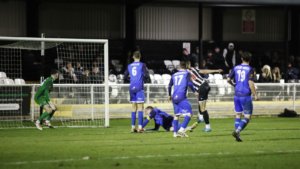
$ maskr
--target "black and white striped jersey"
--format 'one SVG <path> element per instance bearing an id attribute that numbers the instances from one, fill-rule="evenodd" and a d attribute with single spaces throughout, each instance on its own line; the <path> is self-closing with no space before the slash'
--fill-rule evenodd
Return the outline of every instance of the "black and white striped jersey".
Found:
<path id="1" fill-rule="evenodd" d="M 191 78 L 193 85 L 194 89 L 197 91 L 198 91 L 200 87 L 203 83 L 207 82 L 205 78 L 201 76 L 199 72 L 200 70 L 197 68 L 192 67 L 189 69 L 190 75 L 191 73 Z"/>

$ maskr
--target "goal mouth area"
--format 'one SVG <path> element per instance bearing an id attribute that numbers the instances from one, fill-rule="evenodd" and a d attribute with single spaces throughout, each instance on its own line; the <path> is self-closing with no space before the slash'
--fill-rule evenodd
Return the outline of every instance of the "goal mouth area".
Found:
<path id="1" fill-rule="evenodd" d="M 37 91 L 40 85 L 34 84 L 26 84 L 25 80 L 31 78 L 39 79 L 41 83 L 47 78 L 51 69 L 59 70 L 59 74 L 60 78 L 55 82 L 54 88 L 51 93 L 51 99 L 62 98 L 56 103 L 58 107 L 63 105 L 65 109 L 57 112 L 53 117 L 53 123 L 58 126 L 71 127 L 75 126 L 82 127 L 109 127 L 109 88 L 108 84 L 109 64 L 109 56 L 108 39 L 90 39 L 68 38 L 26 37 L 16 37 L 0 36 L 0 56 L 2 60 L 0 64 L 0 112 L 0 128 L 9 128 L 14 127 L 18 128 L 27 127 L 33 127 L 33 123 L 40 115 L 40 107 L 34 103 L 34 95 Z M 79 107 L 80 111 L 73 110 L 66 104 L 74 104 L 74 107 Z M 19 79 L 25 81 L 20 84 Z M 87 104 L 92 108 L 85 108 Z"/>

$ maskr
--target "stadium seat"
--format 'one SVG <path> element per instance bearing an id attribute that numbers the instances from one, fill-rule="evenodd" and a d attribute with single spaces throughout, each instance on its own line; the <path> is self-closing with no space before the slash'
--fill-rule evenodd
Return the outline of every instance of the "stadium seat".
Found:
<path id="1" fill-rule="evenodd" d="M 209 82 L 211 83 L 215 83 L 214 75 L 213 74 L 209 74 L 208 77 Z"/>
<path id="2" fill-rule="evenodd" d="M 117 77 L 118 83 L 123 84 L 124 82 L 124 75 L 122 74 L 121 74 L 117 75 Z"/>
<path id="3" fill-rule="evenodd" d="M 14 80 L 10 79 L 3 79 L 4 84 L 9 85 L 10 85 L 14 84 Z"/>
<path id="4" fill-rule="evenodd" d="M 119 60 L 113 59 L 115 60 L 111 60 L 111 64 L 114 66 L 117 66 L 120 62 L 120 60 Z"/>
<path id="5" fill-rule="evenodd" d="M 214 79 L 217 80 L 222 80 L 223 78 L 222 74 L 214 74 Z"/>
<path id="6" fill-rule="evenodd" d="M 222 96 L 225 95 L 225 89 L 226 79 L 225 81 L 222 79 L 215 79 L 215 83 L 218 87 L 218 94 Z"/>
<path id="7" fill-rule="evenodd" d="M 154 70 L 152 69 L 148 69 L 149 74 L 152 75 L 150 74 L 154 75 Z"/>
<path id="8" fill-rule="evenodd" d="M 154 84 L 154 75 L 153 74 L 149 74 L 151 81 L 152 84 Z"/>
<path id="9" fill-rule="evenodd" d="M 180 65 L 180 61 L 178 60 L 173 60 L 172 62 L 175 68 L 176 68 Z"/>
<path id="10" fill-rule="evenodd" d="M 171 60 L 164 60 L 164 63 L 167 69 L 169 66 L 173 66 L 173 65 Z"/>
<path id="11" fill-rule="evenodd" d="M 116 98 L 118 95 L 118 86 L 114 85 L 117 84 L 118 80 L 117 81 L 117 76 L 113 74 L 110 74 L 109 77 L 109 83 L 111 86 L 110 85 L 111 89 L 111 95 L 109 95 L 113 98 Z"/>
<path id="12" fill-rule="evenodd" d="M 171 75 L 167 74 L 163 74 L 162 76 L 163 84 L 168 85 L 170 81 L 171 77 Z"/>
<path id="13" fill-rule="evenodd" d="M 18 78 L 14 80 L 14 83 L 19 85 L 26 84 L 24 79 L 22 79 Z"/>
<path id="14" fill-rule="evenodd" d="M 154 83 L 157 84 L 163 84 L 162 76 L 159 74 L 154 74 Z"/>
<path id="15" fill-rule="evenodd" d="M 4 72 L 0 72 L 0 79 L 4 79 L 7 78 L 6 73 Z"/>
<path id="16" fill-rule="evenodd" d="M 109 77 L 109 81 L 112 82 L 117 82 L 117 76 L 113 74 L 110 74 Z"/>

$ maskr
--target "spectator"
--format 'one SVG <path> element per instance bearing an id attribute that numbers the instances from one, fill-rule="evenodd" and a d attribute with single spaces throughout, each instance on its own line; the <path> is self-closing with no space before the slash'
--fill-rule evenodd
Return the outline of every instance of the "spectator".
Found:
<path id="1" fill-rule="evenodd" d="M 71 62 L 67 62 L 66 66 L 64 67 L 63 68 L 63 74 L 64 78 L 67 83 L 77 82 L 78 80 L 76 76 L 75 71 L 73 67 Z"/>
<path id="2" fill-rule="evenodd" d="M 83 73 L 83 74 L 80 79 L 80 83 L 86 84 L 87 83 L 91 83 L 90 74 L 90 72 L 87 68 Z"/>
<path id="3" fill-rule="evenodd" d="M 258 81 L 258 82 L 263 83 L 268 83 L 273 82 L 273 80 L 270 66 L 268 65 L 264 65 L 262 69 L 262 73 L 259 78 Z"/>
<path id="4" fill-rule="evenodd" d="M 277 82 L 275 83 L 280 82 L 281 76 L 280 70 L 279 67 L 274 67 L 272 70 L 273 82 Z"/>
<path id="5" fill-rule="evenodd" d="M 259 76 L 259 74 L 257 74 L 256 68 L 253 68 L 253 79 L 254 77 L 253 81 L 256 82 L 258 82 Z"/>
<path id="6" fill-rule="evenodd" d="M 213 69 L 214 67 L 213 59 L 213 55 L 212 51 L 208 51 L 206 59 L 206 67 L 209 69 Z"/>
<path id="7" fill-rule="evenodd" d="M 195 51 L 191 56 L 192 61 L 191 59 L 191 65 L 195 65 L 192 67 L 197 67 L 198 69 L 199 65 L 200 50 L 198 46 L 195 48 Z M 193 62 L 195 63 L 192 63 Z"/>
<path id="8" fill-rule="evenodd" d="M 287 66 L 287 71 L 285 77 L 286 82 L 293 82 L 293 81 L 298 79 L 299 77 L 299 69 L 295 67 L 294 68 L 291 62 L 289 62 Z"/>
<path id="9" fill-rule="evenodd" d="M 185 61 L 191 61 L 191 57 L 187 49 L 185 48 L 183 48 L 182 52 L 182 56 L 180 60 L 183 61 L 187 62 Z"/>
<path id="10" fill-rule="evenodd" d="M 237 57 L 236 52 L 234 48 L 234 44 L 233 43 L 229 43 L 227 49 L 226 47 L 223 51 L 223 56 L 225 60 L 225 63 L 228 69 L 232 69 L 234 66 L 238 64 L 237 61 Z"/>
<path id="11" fill-rule="evenodd" d="M 220 52 L 220 48 L 219 47 L 215 47 L 214 51 L 213 58 L 214 69 L 223 69 L 221 70 L 226 71 L 227 66 L 226 68 L 226 66 L 224 57 L 222 56 Z"/>
<path id="12" fill-rule="evenodd" d="M 200 71 L 202 69 L 208 69 L 206 65 L 206 61 L 204 60 L 203 59 L 200 63 L 199 67 Z M 208 79 L 209 75 L 210 74 L 204 74 L 200 73 L 200 74 L 203 78 Z"/>
<path id="13" fill-rule="evenodd" d="M 77 61 L 76 66 L 74 70 L 74 72 L 77 78 L 80 79 L 81 79 L 82 76 L 84 72 L 84 68 L 82 67 L 80 62 L 78 62 Z"/>
<path id="14" fill-rule="evenodd" d="M 102 79 L 101 76 L 102 78 L 101 74 L 102 75 L 99 69 L 99 67 L 97 63 L 98 62 L 93 62 L 92 72 L 91 73 L 90 78 L 93 84 L 94 83 L 102 83 Z"/>

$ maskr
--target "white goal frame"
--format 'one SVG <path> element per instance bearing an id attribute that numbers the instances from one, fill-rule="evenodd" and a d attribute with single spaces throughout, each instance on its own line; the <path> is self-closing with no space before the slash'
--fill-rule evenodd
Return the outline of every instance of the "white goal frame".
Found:
<path id="1" fill-rule="evenodd" d="M 109 71 L 109 59 L 108 44 L 108 40 L 106 39 L 89 39 L 69 38 L 47 38 L 43 37 L 39 38 L 31 37 L 16 37 L 0 36 L 0 41 L 30 41 L 41 42 L 42 45 L 42 42 L 72 42 L 89 43 L 93 43 L 104 44 L 104 98 L 105 96 L 104 107 L 105 114 L 104 116 L 105 118 L 104 127 L 109 127 L 109 85 L 108 81 Z"/>

